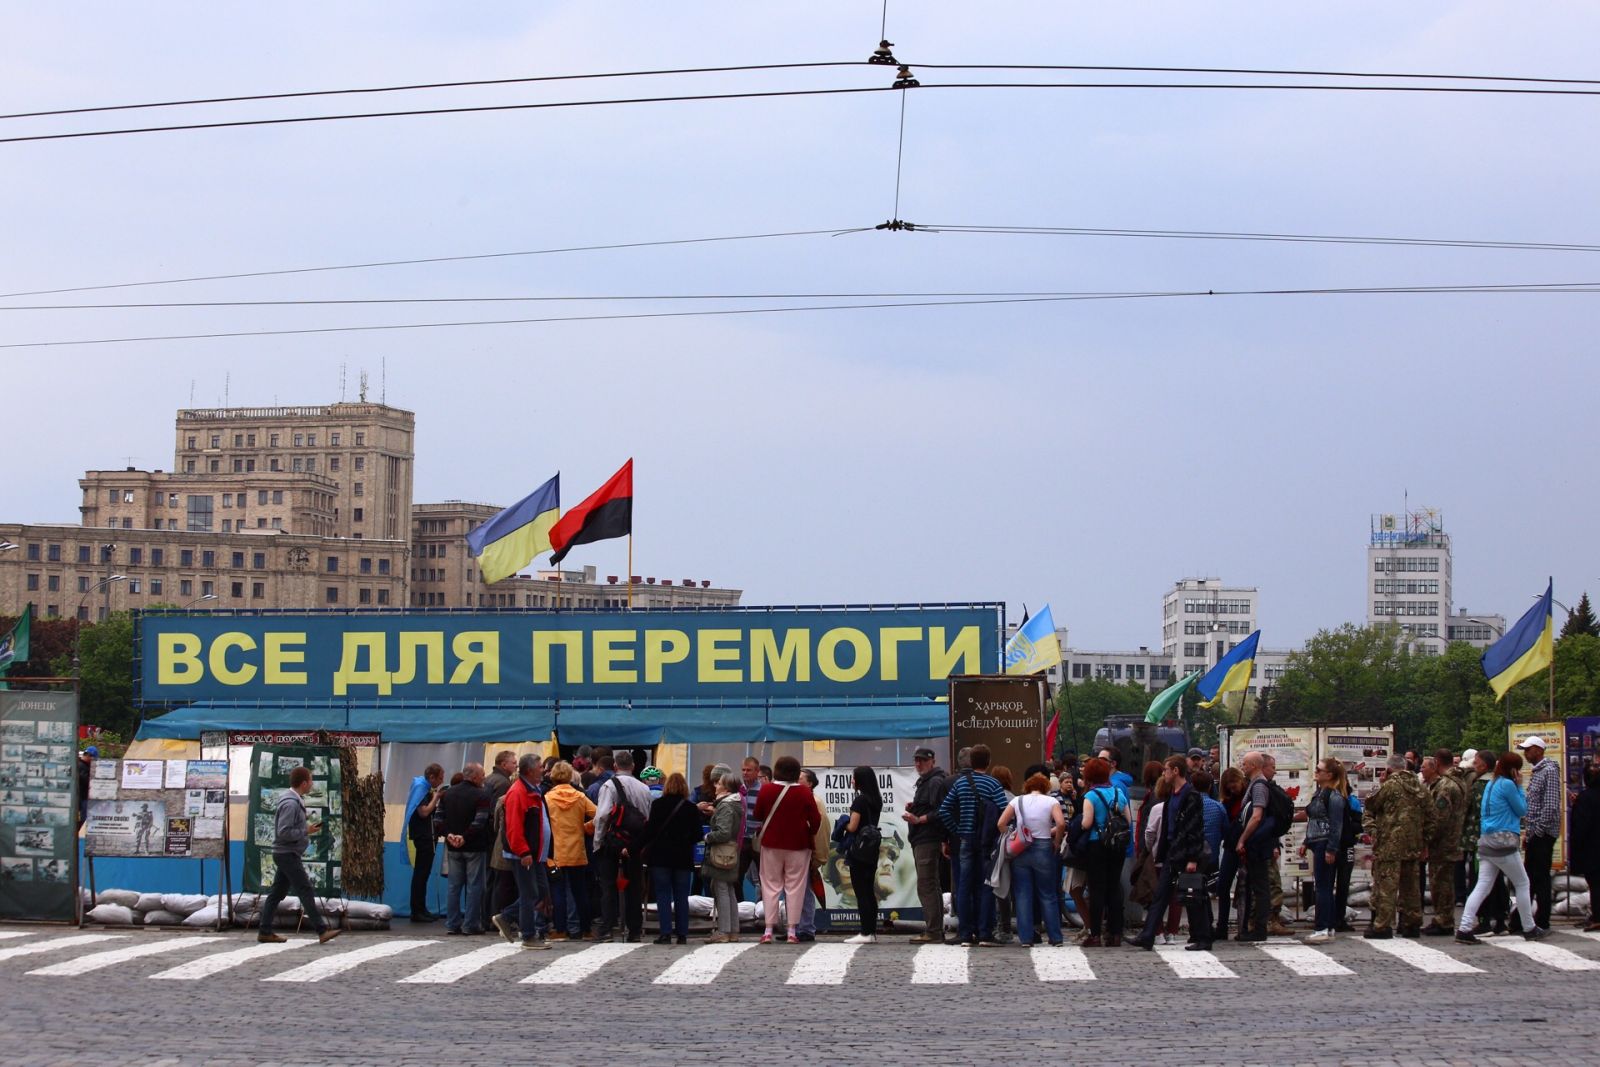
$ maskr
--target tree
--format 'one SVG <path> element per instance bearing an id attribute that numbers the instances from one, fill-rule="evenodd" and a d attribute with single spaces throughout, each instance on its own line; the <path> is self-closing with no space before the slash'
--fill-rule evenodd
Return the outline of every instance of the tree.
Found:
<path id="1" fill-rule="evenodd" d="M 1397 744 L 1406 747 L 1422 743 L 1426 713 L 1413 698 L 1413 673 L 1418 657 L 1393 624 L 1368 627 L 1345 624 L 1336 629 L 1319 631 L 1302 649 L 1292 654 L 1282 679 L 1274 689 L 1269 709 L 1272 722 L 1394 723 Z"/>
<path id="2" fill-rule="evenodd" d="M 1555 709 L 1557 718 L 1600 715 L 1600 638 L 1588 633 L 1575 633 L 1564 637 L 1554 643 Z M 1547 708 L 1548 694 L 1547 688 L 1536 701 L 1525 701 L 1531 713 L 1537 706 L 1538 713 L 1520 721 L 1536 721 L 1550 717 Z M 1539 680 L 1530 679 L 1522 684 L 1534 690 Z"/>
<path id="3" fill-rule="evenodd" d="M 1600 637 L 1600 620 L 1596 620 L 1586 590 L 1581 596 L 1575 608 L 1568 615 L 1559 635 L 1562 638 L 1579 635 L 1587 635 L 1593 637 Z"/>
<path id="4" fill-rule="evenodd" d="M 1476 694 L 1470 699 L 1467 721 L 1458 745 L 1462 751 L 1471 748 L 1497 753 L 1503 751 L 1507 742 L 1507 729 L 1502 706 L 1495 701 L 1491 693 Z"/>
<path id="5" fill-rule="evenodd" d="M 1413 664 L 1412 689 L 1424 715 L 1422 744 L 1430 751 L 1440 747 L 1457 748 L 1469 723 L 1472 699 L 1477 696 L 1493 697 L 1481 665 L 1481 650 L 1464 642 L 1452 642 L 1440 656 L 1417 656 Z"/>
<path id="6" fill-rule="evenodd" d="M 133 703 L 132 662 L 133 628 L 131 614 L 117 611 L 100 623 L 84 627 L 80 641 L 80 721 L 115 731 L 124 736 L 131 736 L 139 720 L 139 714 Z M 51 673 L 62 676 L 71 675 L 71 648 L 51 663 Z"/>
<path id="7" fill-rule="evenodd" d="M 1081 683 L 1063 685 L 1053 699 L 1054 709 L 1061 714 L 1058 747 L 1084 751 L 1084 746 L 1091 744 L 1094 734 L 1109 717 L 1143 716 L 1148 709 L 1151 695 L 1145 687 L 1136 682 L 1120 684 L 1104 679 L 1092 679 Z"/>

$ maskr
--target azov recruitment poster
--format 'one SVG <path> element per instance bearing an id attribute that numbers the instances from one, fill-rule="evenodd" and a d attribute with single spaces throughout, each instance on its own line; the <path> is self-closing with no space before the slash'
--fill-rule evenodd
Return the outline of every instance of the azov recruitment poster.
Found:
<path id="1" fill-rule="evenodd" d="M 879 822 L 882 838 L 875 886 L 881 920 L 920 919 L 922 914 L 916 891 L 915 860 L 907 838 L 907 826 L 900 816 L 914 792 L 917 775 L 915 768 L 892 767 L 875 770 L 883 804 Z M 853 923 L 858 919 L 857 902 L 846 862 L 835 843 L 821 872 L 825 891 L 823 905 L 833 923 Z M 851 767 L 818 770 L 826 826 L 830 829 L 841 815 L 848 815 L 855 794 Z"/>

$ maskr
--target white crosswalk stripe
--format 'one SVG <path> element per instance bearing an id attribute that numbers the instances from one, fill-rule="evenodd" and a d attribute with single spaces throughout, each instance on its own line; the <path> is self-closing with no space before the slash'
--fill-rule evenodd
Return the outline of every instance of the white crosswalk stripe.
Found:
<path id="1" fill-rule="evenodd" d="M 745 943 L 705 945 L 678 959 L 654 980 L 654 984 L 677 985 L 692 985 L 707 984 L 713 981 L 729 963 L 755 946 L 755 942 Z"/>
<path id="2" fill-rule="evenodd" d="M 513 955 L 520 955 L 524 952 L 519 945 L 500 942 L 445 959 L 398 981 L 407 984 L 450 984 L 497 961 Z"/>
<path id="3" fill-rule="evenodd" d="M 243 948 L 215 953 L 177 966 L 150 976 L 152 979 L 188 981 L 198 980 L 256 961 L 316 943 L 313 938 L 288 939 L 281 943 L 256 943 Z"/>
<path id="4" fill-rule="evenodd" d="M 1264 953 L 1301 976 L 1316 977 L 1350 975 L 1356 973 L 1311 946 L 1297 944 L 1289 945 L 1258 943 L 1257 947 Z"/>
<path id="5" fill-rule="evenodd" d="M 116 934 L 81 934 L 0 949 L 0 961 L 8 960 L 13 958 L 116 940 L 123 939 L 130 935 Z"/>
<path id="6" fill-rule="evenodd" d="M 0 931 L 0 940 L 14 939 L 29 936 L 28 932 L 20 931 Z"/>
<path id="7" fill-rule="evenodd" d="M 1600 970 L 1600 963 L 1578 955 L 1566 949 L 1551 944 L 1547 941 L 1530 942 L 1521 939 L 1499 938 L 1487 942 L 1499 948 L 1518 953 L 1544 965 L 1563 971 L 1587 971 Z"/>
<path id="8" fill-rule="evenodd" d="M 523 979 L 523 984 L 558 985 L 576 984 L 593 974 L 612 961 L 642 948 L 640 943 L 601 943 L 579 952 L 564 955 L 557 958 L 547 966 Z"/>
<path id="9" fill-rule="evenodd" d="M 282 973 L 266 977 L 262 981 L 279 982 L 318 982 L 353 969 L 373 960 L 385 958 L 428 945 L 437 943 L 427 939 L 403 939 L 376 943 L 357 949 L 324 957 Z"/>
<path id="10" fill-rule="evenodd" d="M 86 955 L 30 971 L 30 975 L 62 977 L 85 974 L 137 959 L 174 952 L 187 948 L 216 942 L 224 939 L 219 937 L 186 937 L 179 935 L 166 940 L 124 947 Z"/>
<path id="11" fill-rule="evenodd" d="M 1239 977 L 1209 951 L 1188 951 L 1185 946 L 1163 946 L 1155 946 L 1155 951 L 1171 968 L 1177 977 L 1185 979 L 1229 979 Z"/>
<path id="12" fill-rule="evenodd" d="M 1037 980 L 1046 982 L 1063 981 L 1093 981 L 1096 977 L 1084 950 L 1075 946 L 1052 947 L 1048 946 L 1034 946 L 1029 951 Z"/>
<path id="13" fill-rule="evenodd" d="M 1455 958 L 1444 952 L 1407 939 L 1397 938 L 1388 940 L 1372 940 L 1363 942 L 1376 950 L 1394 957 L 1423 972 L 1433 974 L 1467 974 L 1482 973 L 1480 969 Z"/>
<path id="14" fill-rule="evenodd" d="M 785 984 L 806 985 L 839 985 L 843 983 L 851 960 L 862 946 L 845 944 L 816 944 L 802 955 L 795 963 Z"/>
<path id="15" fill-rule="evenodd" d="M 918 949 L 913 959 L 913 974 L 911 980 L 912 984 L 967 984 L 969 980 L 969 961 L 973 949 L 947 945 L 925 945 Z"/>

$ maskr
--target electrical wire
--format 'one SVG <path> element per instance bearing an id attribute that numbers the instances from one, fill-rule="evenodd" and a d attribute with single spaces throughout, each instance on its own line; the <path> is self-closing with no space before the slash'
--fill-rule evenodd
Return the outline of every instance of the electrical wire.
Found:
<path id="1" fill-rule="evenodd" d="M 918 223 L 914 232 L 956 233 L 1037 236 L 1072 236 L 1294 243 L 1367 245 L 1409 247 L 1473 248 L 1477 249 L 1600 252 L 1600 244 L 1449 239 L 1252 232 L 1169 230 L 1105 228 Z"/>
<path id="2" fill-rule="evenodd" d="M 1487 293 L 1528 294 L 1600 293 L 1600 283 L 1539 283 L 1533 284 L 1234 290 L 1200 290 L 1104 293 L 1057 296 L 914 301 L 883 303 L 817 305 L 682 311 L 645 312 L 528 318 L 237 331 L 49 341 L 0 343 L 0 349 L 37 348 L 146 342 L 345 333 L 552 323 L 717 317 L 827 311 L 1049 303 L 1092 301 L 1210 297 L 1363 295 L 1478 294 Z"/>
<path id="3" fill-rule="evenodd" d="M 837 232 L 837 228 L 683 239 L 670 239 L 473 254 L 416 258 L 271 270 L 124 282 L 15 292 L 0 294 L 0 299 L 9 299 L 148 286 L 267 277 L 373 268 L 585 252 L 758 240 L 775 238 L 831 234 Z"/>
<path id="4" fill-rule="evenodd" d="M 1089 65 L 1015 64 L 947 64 L 914 62 L 912 66 L 919 69 L 982 70 L 1045 70 L 1120 73 L 1176 73 L 1311 77 L 1357 78 L 1387 78 L 1421 80 L 1470 81 L 1547 84 L 1600 85 L 1600 79 L 1558 78 L 1549 77 L 1420 73 L 1240 68 Z"/>
<path id="5" fill-rule="evenodd" d="M 831 96 L 898 91 L 891 85 L 677 95 L 413 109 L 389 111 L 247 119 L 2 137 L 0 144 L 108 137 L 140 134 L 387 118 L 662 103 Z M 1498 95 L 1600 97 L 1600 89 L 1524 88 L 1494 86 L 1296 84 L 1283 83 L 1073 82 L 981 82 L 977 83 L 923 83 L 918 89 L 1131 89 L 1158 90 L 1318 91 L 1378 93 L 1494 94 Z"/>

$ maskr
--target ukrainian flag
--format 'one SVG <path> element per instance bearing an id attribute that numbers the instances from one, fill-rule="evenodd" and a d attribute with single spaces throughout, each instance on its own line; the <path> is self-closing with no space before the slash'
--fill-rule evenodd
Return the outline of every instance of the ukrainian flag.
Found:
<path id="1" fill-rule="evenodd" d="M 1026 617 L 1017 632 L 1007 644 L 1005 654 L 1005 674 L 1031 674 L 1041 672 L 1063 661 L 1051 608 L 1047 605 L 1030 618 Z"/>
<path id="2" fill-rule="evenodd" d="M 1481 657 L 1482 667 L 1498 701 L 1518 682 L 1548 667 L 1553 661 L 1553 579 L 1541 598 L 1503 637 L 1488 648 Z"/>
<path id="3" fill-rule="evenodd" d="M 1242 692 L 1248 689 L 1260 634 L 1258 629 L 1225 655 L 1196 684 L 1197 691 L 1203 698 L 1199 707 L 1211 708 L 1228 692 Z"/>
<path id="4" fill-rule="evenodd" d="M 473 555 L 479 558 L 479 566 L 484 583 L 491 584 L 517 572 L 542 552 L 551 551 L 550 531 L 559 518 L 559 473 L 527 497 L 489 519 L 467 535 L 467 543 Z"/>

